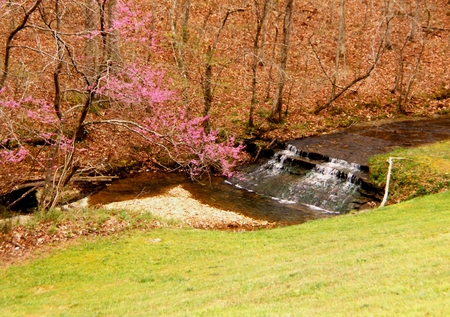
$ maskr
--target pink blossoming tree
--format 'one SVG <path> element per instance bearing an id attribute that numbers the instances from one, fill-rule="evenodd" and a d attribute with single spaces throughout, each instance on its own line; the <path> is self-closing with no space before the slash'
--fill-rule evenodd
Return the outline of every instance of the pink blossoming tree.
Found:
<path id="1" fill-rule="evenodd" d="M 149 31 L 152 17 L 141 13 L 139 1 L 106 0 L 86 1 L 57 0 L 49 1 L 2 1 L 3 18 L 12 20 L 17 27 L 9 29 L 4 55 L 4 64 L 1 70 L 0 95 L 0 168 L 8 168 L 18 174 L 10 176 L 20 181 L 21 164 L 31 166 L 37 181 L 32 189 L 43 187 L 39 202 L 42 209 L 54 208 L 60 201 L 63 189 L 83 167 L 79 157 L 92 149 L 83 139 L 88 130 L 95 143 L 95 128 L 107 126 L 114 126 L 138 136 L 157 151 L 162 152 L 175 164 L 175 168 L 184 170 L 194 178 L 211 171 L 229 176 L 243 146 L 236 145 L 233 137 L 221 138 L 217 130 L 206 131 L 203 127 L 206 117 L 193 117 L 176 105 L 177 93 L 166 89 L 164 74 L 148 62 L 148 51 L 158 52 L 158 37 Z M 26 72 L 28 76 L 19 75 Z M 23 54 L 13 54 L 19 51 Z"/>

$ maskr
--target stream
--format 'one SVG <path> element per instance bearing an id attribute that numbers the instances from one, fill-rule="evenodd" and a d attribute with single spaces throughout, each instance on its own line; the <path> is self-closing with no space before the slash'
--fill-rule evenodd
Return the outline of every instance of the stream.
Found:
<path id="1" fill-rule="evenodd" d="M 143 172 L 115 182 L 101 191 L 96 193 L 89 198 L 89 205 L 104 204 L 116 201 L 120 201 L 150 197 L 162 194 L 171 188 L 180 185 L 186 190 L 191 193 L 192 197 L 204 204 L 221 209 L 232 211 L 255 219 L 265 220 L 271 222 L 276 222 L 282 225 L 298 224 L 315 219 L 329 217 L 337 214 L 315 208 L 315 207 L 298 204 L 284 204 L 274 199 L 232 186 L 223 178 L 219 177 L 213 177 L 202 184 L 193 182 L 183 174 L 147 173 Z"/>
<path id="2" fill-rule="evenodd" d="M 330 217 L 371 206 L 379 202 L 381 198 L 380 189 L 375 188 L 369 180 L 369 170 L 368 161 L 371 156 L 391 151 L 398 147 L 413 147 L 450 138 L 450 115 L 431 118 L 418 118 L 403 120 L 391 120 L 372 122 L 333 133 L 285 142 L 284 147 L 275 150 L 268 155 L 251 164 L 240 167 L 234 177 L 226 179 L 218 177 L 212 177 L 195 184 L 183 174 L 145 173 L 134 173 L 125 178 L 113 182 L 90 195 L 88 200 L 90 206 L 159 195 L 176 186 L 180 185 L 200 202 L 220 209 L 232 211 L 252 218 L 286 225 L 297 224 L 314 219 Z M 24 201 L 28 204 L 36 203 L 36 198 L 30 194 L 30 198 Z"/>
<path id="3" fill-rule="evenodd" d="M 412 147 L 443 140 L 450 139 L 450 115 L 435 118 L 399 120 L 384 122 L 375 122 L 316 137 L 287 141 L 284 148 L 275 150 L 272 156 L 263 158 L 252 164 L 242 166 L 234 177 L 227 179 L 213 177 L 202 184 L 194 183 L 181 174 L 157 174 L 139 173 L 128 178 L 116 181 L 105 189 L 91 196 L 88 202 L 92 205 L 158 195 L 175 186 L 180 184 L 191 193 L 193 197 L 202 203 L 218 208 L 233 211 L 243 215 L 284 225 L 297 224 L 310 220 L 334 216 L 358 209 L 364 208 L 368 205 L 379 202 L 381 197 L 380 189 L 375 188 L 369 181 L 368 158 L 374 155 L 391 151 L 397 147 Z"/>

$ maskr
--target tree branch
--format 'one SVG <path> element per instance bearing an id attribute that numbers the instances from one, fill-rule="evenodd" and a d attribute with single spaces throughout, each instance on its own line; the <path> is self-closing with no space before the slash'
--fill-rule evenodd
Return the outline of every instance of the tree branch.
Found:
<path id="1" fill-rule="evenodd" d="M 385 49 L 384 46 L 384 41 L 386 37 L 387 31 L 391 20 L 389 20 L 384 34 L 380 42 L 371 67 L 367 70 L 365 74 L 359 76 L 353 80 L 348 84 L 342 88 L 339 92 L 334 95 L 332 95 L 326 103 L 322 105 L 317 107 L 313 110 L 313 114 L 318 115 L 321 111 L 325 109 L 329 106 L 345 92 L 357 83 L 368 78 L 376 66 L 378 62 L 381 58 Z"/>
<path id="2" fill-rule="evenodd" d="M 32 13 L 36 10 L 42 1 L 43 0 L 37 0 L 29 10 L 27 11 L 22 7 L 25 12 L 25 14 L 22 21 L 9 35 L 6 42 L 5 55 L 4 59 L 2 75 L 0 79 L 0 89 L 2 89 L 4 85 L 8 73 L 9 67 L 9 63 L 12 45 L 11 47 L 11 43 L 18 32 L 25 28 L 27 22 Z"/>

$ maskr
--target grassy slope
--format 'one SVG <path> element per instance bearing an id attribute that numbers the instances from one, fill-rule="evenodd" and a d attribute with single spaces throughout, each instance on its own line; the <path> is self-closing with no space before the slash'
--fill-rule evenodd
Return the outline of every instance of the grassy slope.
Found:
<path id="1" fill-rule="evenodd" d="M 450 192 L 433 196 L 416 199 L 394 206 L 361 214 L 311 222 L 298 226 L 242 233 L 163 229 L 143 233 L 137 232 L 117 238 L 107 238 L 56 251 L 51 256 L 22 265 L 0 269 L 0 316 L 186 316 L 225 316 L 308 316 L 312 315 L 329 316 L 411 316 L 420 315 L 443 316 L 450 311 L 450 255 L 448 246 L 450 241 Z M 156 238 L 163 239 L 157 243 L 152 242 Z"/>
<path id="2" fill-rule="evenodd" d="M 449 140 L 412 148 L 400 148 L 392 152 L 375 156 L 370 159 L 370 168 L 371 178 L 374 183 L 381 187 L 385 186 L 388 167 L 387 159 L 390 157 L 396 157 L 402 159 L 395 159 L 393 164 L 390 191 L 390 202 L 395 202 L 420 196 L 432 194 L 450 189 L 450 141 Z"/>

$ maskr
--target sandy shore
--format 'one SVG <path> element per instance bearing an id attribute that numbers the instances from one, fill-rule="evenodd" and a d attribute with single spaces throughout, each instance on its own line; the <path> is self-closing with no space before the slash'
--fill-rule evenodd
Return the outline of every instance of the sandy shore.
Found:
<path id="1" fill-rule="evenodd" d="M 172 188 L 165 193 L 161 195 L 153 197 L 110 203 L 103 206 L 105 208 L 112 209 L 138 210 L 152 213 L 156 216 L 167 219 L 172 219 L 180 221 L 185 225 L 196 228 L 207 229 L 253 229 L 263 227 L 271 227 L 275 225 L 266 221 L 253 219 L 230 211 L 218 209 L 199 202 L 192 198 L 191 194 L 180 185 Z"/>

